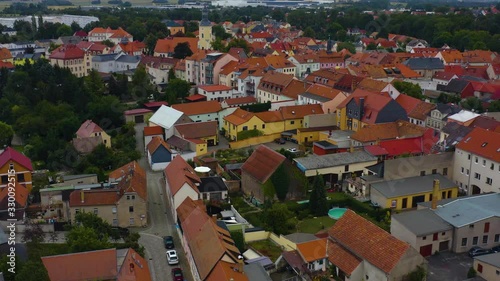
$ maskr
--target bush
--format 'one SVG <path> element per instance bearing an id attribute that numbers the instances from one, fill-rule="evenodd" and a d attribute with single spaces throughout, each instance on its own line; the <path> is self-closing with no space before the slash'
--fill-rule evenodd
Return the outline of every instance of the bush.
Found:
<path id="1" fill-rule="evenodd" d="M 244 236 L 242 231 L 231 231 L 230 234 L 235 244 L 235 245 L 239 250 L 242 254 L 245 250 L 245 245 Z"/>
<path id="2" fill-rule="evenodd" d="M 250 138 L 260 136 L 264 135 L 263 134 L 263 132 L 259 130 L 255 129 L 251 129 L 253 130 L 249 130 L 238 132 L 237 135 L 237 140 L 239 141 Z"/>
<path id="3" fill-rule="evenodd" d="M 467 274 L 467 278 L 472 278 L 476 277 L 477 273 L 475 269 L 472 267 L 470 267 L 468 272 Z"/>

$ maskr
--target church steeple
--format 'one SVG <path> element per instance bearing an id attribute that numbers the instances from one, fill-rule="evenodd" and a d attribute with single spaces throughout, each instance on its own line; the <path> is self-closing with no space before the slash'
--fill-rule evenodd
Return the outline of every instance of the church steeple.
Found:
<path id="1" fill-rule="evenodd" d="M 200 26 L 210 26 L 211 24 L 211 23 L 208 18 L 208 9 L 207 5 L 204 5 L 204 7 L 202 11 L 202 19 L 200 23 Z"/>

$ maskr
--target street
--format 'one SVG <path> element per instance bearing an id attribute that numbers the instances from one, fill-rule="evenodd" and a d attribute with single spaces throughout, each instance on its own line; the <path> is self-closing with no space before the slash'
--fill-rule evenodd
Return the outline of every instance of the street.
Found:
<path id="1" fill-rule="evenodd" d="M 143 129 L 145 124 L 139 124 L 135 126 L 136 133 L 137 149 L 143 153 L 143 157 L 139 160 L 139 164 L 147 171 L 148 197 L 148 206 L 149 210 L 148 217 L 149 222 L 147 228 L 139 232 L 141 236 L 139 240 L 140 244 L 145 247 L 145 258 L 148 260 L 152 279 L 154 281 L 161 281 L 172 280 L 171 273 L 171 269 L 175 267 L 182 267 L 185 280 L 193 280 L 187 266 L 187 262 L 179 238 L 175 229 L 175 224 L 171 214 L 167 210 L 167 203 L 165 202 L 163 190 L 164 186 L 163 172 L 153 172 L 147 163 L 147 158 L 144 152 Z M 166 257 L 166 250 L 163 243 L 163 236 L 170 235 L 174 237 L 175 247 L 181 264 L 174 266 L 168 265 Z"/>

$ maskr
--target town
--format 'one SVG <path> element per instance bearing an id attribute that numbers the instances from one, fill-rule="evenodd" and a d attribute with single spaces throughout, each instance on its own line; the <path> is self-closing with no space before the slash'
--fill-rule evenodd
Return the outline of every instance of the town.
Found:
<path id="1" fill-rule="evenodd" d="M 131 281 L 328 281 L 377 281 L 500 280 L 500 3 L 460 3 L 454 5 L 383 1 L 239 1 L 135 3 L 112 1 L 77 7 L 69 1 L 43 1 L 39 3 L 9 3 L 0 16 L 0 281 L 71 281 L 104 280 Z"/>

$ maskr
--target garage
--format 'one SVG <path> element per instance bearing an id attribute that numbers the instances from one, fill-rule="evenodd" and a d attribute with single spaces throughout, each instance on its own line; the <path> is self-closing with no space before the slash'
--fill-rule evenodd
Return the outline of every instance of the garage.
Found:
<path id="1" fill-rule="evenodd" d="M 145 121 L 149 118 L 147 117 L 152 115 L 152 111 L 148 109 L 141 108 L 137 109 L 127 110 L 124 113 L 126 122 L 133 122 L 137 124 L 140 124 L 145 122 Z"/>
<path id="2" fill-rule="evenodd" d="M 430 245 L 421 246 L 420 249 L 420 254 L 424 257 L 431 256 L 432 254 L 432 244 L 428 244 Z"/>
<path id="3" fill-rule="evenodd" d="M 208 141 L 207 139 L 207 145 L 210 146 L 214 146 L 215 144 L 215 143 L 213 139 L 209 139 Z"/>
<path id="4" fill-rule="evenodd" d="M 439 243 L 439 250 L 440 252 L 443 251 L 449 250 L 449 240 L 445 241 L 443 241 Z"/>

